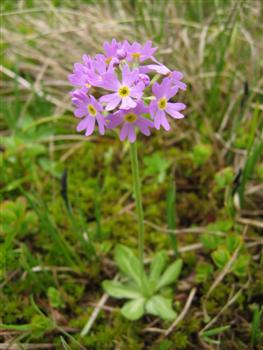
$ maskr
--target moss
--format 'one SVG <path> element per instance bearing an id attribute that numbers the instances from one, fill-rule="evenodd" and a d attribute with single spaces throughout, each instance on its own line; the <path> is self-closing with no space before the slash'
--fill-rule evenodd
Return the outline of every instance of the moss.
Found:
<path id="1" fill-rule="evenodd" d="M 174 349 L 183 350 L 188 348 L 189 343 L 187 334 L 182 333 L 177 331 L 176 333 L 175 331 L 173 337 L 172 335 L 173 347 Z"/>
<path id="2" fill-rule="evenodd" d="M 112 350 L 116 349 L 116 346 L 120 348 L 124 348 L 128 350 L 138 350 L 142 349 L 142 344 L 141 340 L 139 336 L 139 332 L 140 328 L 139 323 L 133 323 L 125 319 L 119 314 L 115 314 L 110 327 L 106 324 L 100 324 L 98 319 L 96 325 L 90 333 L 84 339 L 84 344 L 90 349 Z"/>

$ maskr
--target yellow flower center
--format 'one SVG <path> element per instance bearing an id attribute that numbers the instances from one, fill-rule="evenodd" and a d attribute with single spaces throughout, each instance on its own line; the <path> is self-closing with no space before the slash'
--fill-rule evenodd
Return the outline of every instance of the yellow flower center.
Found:
<path id="1" fill-rule="evenodd" d="M 91 84 L 87 83 L 84 85 L 88 88 L 92 87 L 91 86 Z"/>
<path id="2" fill-rule="evenodd" d="M 120 97 L 123 97 L 121 98 L 129 96 L 130 92 L 130 90 L 128 86 L 121 86 L 118 91 Z"/>
<path id="3" fill-rule="evenodd" d="M 111 62 L 112 58 L 113 57 L 109 57 L 105 60 L 106 64 L 109 64 Z"/>
<path id="4" fill-rule="evenodd" d="M 132 53 L 133 60 L 134 59 L 139 59 L 141 55 L 140 53 L 136 52 L 134 53 Z"/>
<path id="5" fill-rule="evenodd" d="M 129 113 L 124 116 L 124 120 L 129 123 L 131 123 L 135 122 L 138 118 L 136 114 L 132 113 Z"/>
<path id="6" fill-rule="evenodd" d="M 166 108 L 167 104 L 167 99 L 164 97 L 162 98 L 158 101 L 158 105 L 159 109 L 163 109 L 162 110 Z"/>
<path id="7" fill-rule="evenodd" d="M 93 105 L 89 104 L 87 108 L 90 115 L 94 117 L 97 115 L 97 111 L 94 107 Z"/>

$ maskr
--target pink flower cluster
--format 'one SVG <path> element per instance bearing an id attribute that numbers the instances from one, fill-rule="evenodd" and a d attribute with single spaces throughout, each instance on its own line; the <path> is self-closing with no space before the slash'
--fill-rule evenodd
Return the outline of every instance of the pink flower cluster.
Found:
<path id="1" fill-rule="evenodd" d="M 186 91 L 186 84 L 182 82 L 183 74 L 177 71 L 172 71 L 161 63 L 153 56 L 157 48 L 153 48 L 150 40 L 144 46 L 136 42 L 130 44 L 127 40 L 118 43 L 114 38 L 111 43 L 105 42 L 103 46 L 104 54 L 98 54 L 93 58 L 85 54 L 83 58 L 83 63 L 74 64 L 73 74 L 69 75 L 68 79 L 77 89 L 71 92 L 72 102 L 76 108 L 74 113 L 77 118 L 82 118 L 77 127 L 77 131 L 85 131 L 85 135 L 89 136 L 94 132 L 96 123 L 100 134 L 104 134 L 106 129 L 112 129 L 120 126 L 120 138 L 123 142 L 126 138 L 131 142 L 136 141 L 136 128 L 145 135 L 149 136 L 152 128 L 169 130 L 170 126 L 167 115 L 175 119 L 179 119 L 185 117 L 180 112 L 186 107 L 183 103 L 171 101 L 180 89 Z"/>

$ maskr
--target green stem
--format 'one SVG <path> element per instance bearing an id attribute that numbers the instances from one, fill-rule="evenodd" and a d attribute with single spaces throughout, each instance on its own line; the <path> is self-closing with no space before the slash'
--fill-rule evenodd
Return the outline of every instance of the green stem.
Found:
<path id="1" fill-rule="evenodd" d="M 137 145 L 135 141 L 134 143 L 130 143 L 130 148 L 131 160 L 132 168 L 133 180 L 134 192 L 136 204 L 137 213 L 138 225 L 138 240 L 139 256 L 142 264 L 143 266 L 144 244 L 144 217 L 142 204 L 141 187 L 141 182 L 140 180 L 139 169 L 137 151 Z"/>

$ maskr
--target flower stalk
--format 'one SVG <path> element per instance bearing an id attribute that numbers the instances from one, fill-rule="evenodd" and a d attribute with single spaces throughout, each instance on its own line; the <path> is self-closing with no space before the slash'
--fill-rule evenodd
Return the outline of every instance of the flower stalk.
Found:
<path id="1" fill-rule="evenodd" d="M 144 245 L 144 216 L 142 203 L 141 188 L 141 183 L 140 178 L 138 161 L 137 148 L 137 144 L 135 141 L 134 143 L 130 143 L 130 149 L 131 161 L 132 169 L 133 183 L 134 193 L 136 205 L 137 214 L 138 226 L 138 245 L 139 257 L 142 265 L 143 267 Z"/>

